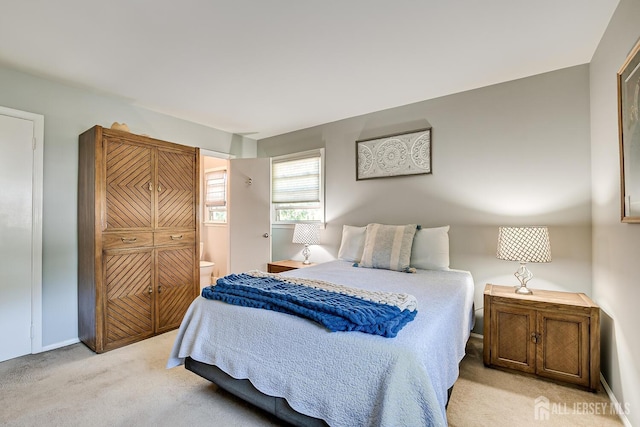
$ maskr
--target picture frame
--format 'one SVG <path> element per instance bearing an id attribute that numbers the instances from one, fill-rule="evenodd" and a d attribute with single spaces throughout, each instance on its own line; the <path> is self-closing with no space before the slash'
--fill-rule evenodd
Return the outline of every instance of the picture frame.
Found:
<path id="1" fill-rule="evenodd" d="M 432 128 L 427 128 L 356 141 L 356 181 L 370 179 L 412 175 L 431 174 L 431 150 Z"/>
<path id="2" fill-rule="evenodd" d="M 640 223 L 640 41 L 638 41 L 627 57 L 617 74 L 618 110 L 619 145 L 620 159 L 621 211 L 621 222 L 630 223 Z"/>

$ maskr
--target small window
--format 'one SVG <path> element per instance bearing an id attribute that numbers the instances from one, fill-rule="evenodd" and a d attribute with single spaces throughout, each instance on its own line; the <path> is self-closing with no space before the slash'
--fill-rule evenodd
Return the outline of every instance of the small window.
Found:
<path id="1" fill-rule="evenodd" d="M 324 198 L 323 171 L 324 149 L 305 152 L 272 158 L 272 223 L 279 224 L 302 222 L 324 222 Z"/>
<path id="2" fill-rule="evenodd" d="M 227 173 L 226 169 L 209 169 L 205 171 L 204 178 L 205 199 L 204 208 L 205 210 L 204 215 L 205 223 L 227 223 Z"/>

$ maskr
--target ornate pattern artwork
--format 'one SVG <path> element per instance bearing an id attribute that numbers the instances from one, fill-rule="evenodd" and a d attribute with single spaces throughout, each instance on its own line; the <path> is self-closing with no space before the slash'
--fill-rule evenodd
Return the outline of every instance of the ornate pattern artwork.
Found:
<path id="1" fill-rule="evenodd" d="M 356 141 L 356 179 L 358 180 L 408 175 L 427 174 L 431 173 L 431 127 L 411 132 L 364 140 Z"/>

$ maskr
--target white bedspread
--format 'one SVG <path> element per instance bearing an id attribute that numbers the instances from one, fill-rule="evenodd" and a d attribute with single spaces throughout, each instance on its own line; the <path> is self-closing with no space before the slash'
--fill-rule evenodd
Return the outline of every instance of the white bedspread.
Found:
<path id="1" fill-rule="evenodd" d="M 325 420 L 330 426 L 446 426 L 445 406 L 448 390 L 458 378 L 458 365 L 463 356 L 473 319 L 473 302 L 474 286 L 471 274 L 465 271 L 434 271 L 420 270 L 414 274 L 375 269 L 355 268 L 345 261 L 335 261 L 287 272 L 282 275 L 317 279 L 368 289 L 407 293 L 415 296 L 418 303 L 418 315 L 401 330 L 395 339 L 356 332 L 330 332 L 312 321 L 267 310 L 242 307 L 197 297 L 185 315 L 168 362 L 168 368 L 181 364 L 187 356 L 204 363 L 215 365 L 233 377 L 249 379 L 256 388 L 268 395 L 286 398 L 291 407 L 299 412 Z"/>

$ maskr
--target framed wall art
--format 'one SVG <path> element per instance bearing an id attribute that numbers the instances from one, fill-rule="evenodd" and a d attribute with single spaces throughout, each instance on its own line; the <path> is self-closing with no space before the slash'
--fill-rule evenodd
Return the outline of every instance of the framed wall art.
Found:
<path id="1" fill-rule="evenodd" d="M 396 134 L 370 139 L 356 141 L 356 180 L 423 174 L 431 174 L 431 128 L 427 128 L 404 133 Z"/>
<path id="2" fill-rule="evenodd" d="M 617 75 L 618 99 L 618 115 L 621 185 L 621 222 L 640 223 L 640 82 L 640 40 L 632 50 Z"/>

